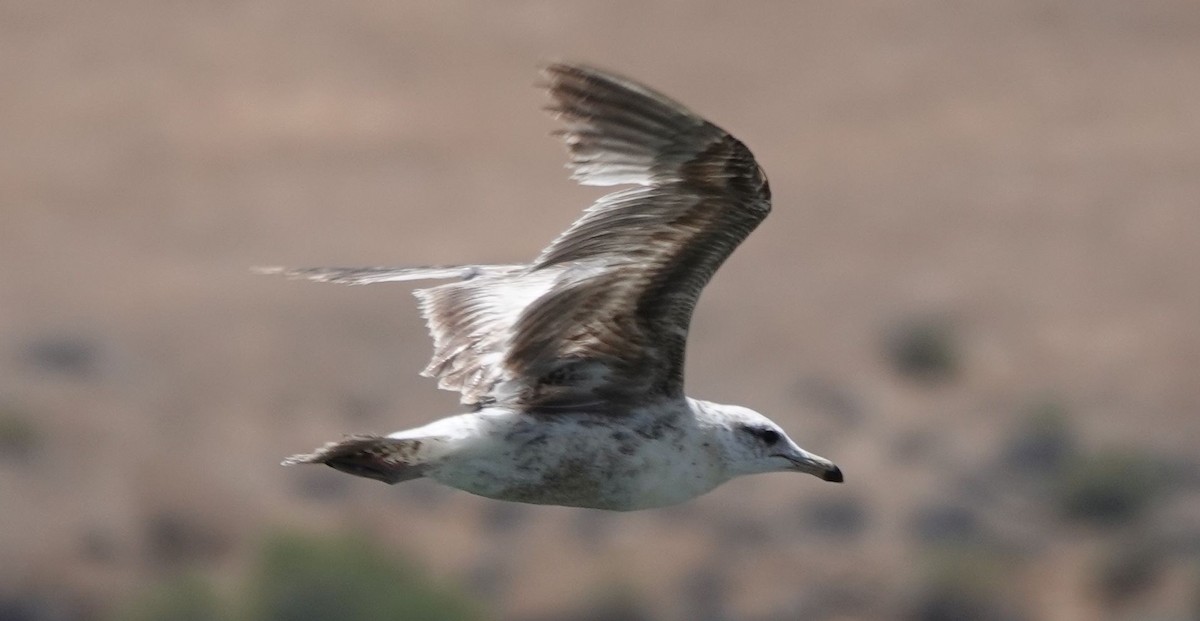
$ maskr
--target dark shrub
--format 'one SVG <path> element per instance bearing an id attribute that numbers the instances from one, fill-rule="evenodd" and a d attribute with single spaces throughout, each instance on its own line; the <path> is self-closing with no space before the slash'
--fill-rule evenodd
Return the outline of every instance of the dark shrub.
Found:
<path id="1" fill-rule="evenodd" d="M 924 584 L 902 617 L 911 621 L 1015 621 L 1027 618 L 1010 593 L 1011 577 L 1003 562 L 994 555 L 975 548 L 963 547 L 944 552 L 932 558 L 927 566 Z"/>
<path id="2" fill-rule="evenodd" d="M 130 605 L 122 608 L 112 617 L 112 621 L 228 621 L 229 617 L 224 608 L 217 594 L 209 583 L 197 577 L 183 577 L 161 584 L 135 598 Z"/>
<path id="3" fill-rule="evenodd" d="M 34 422 L 32 415 L 14 406 L 0 404 L 0 458 L 17 462 L 25 462 L 31 459 L 36 454 L 43 444 L 43 435 Z"/>
<path id="4" fill-rule="evenodd" d="M 847 539 L 859 536 L 868 528 L 870 520 L 867 508 L 861 499 L 851 496 L 829 497 L 805 502 L 802 511 L 802 519 L 807 528 L 819 534 L 834 537 Z"/>
<path id="5" fill-rule="evenodd" d="M 924 544 L 972 545 L 980 542 L 982 535 L 980 524 L 975 512 L 969 508 L 953 504 L 939 505 L 920 507 L 912 521 L 912 531 L 918 541 Z"/>
<path id="6" fill-rule="evenodd" d="M 357 536 L 324 539 L 291 535 L 272 537 L 265 546 L 251 592 L 248 608 L 250 621 L 379 621 L 452 621 L 477 619 L 478 615 L 473 604 L 462 595 L 433 583 L 420 572 L 392 558 L 377 546 Z"/>
<path id="7" fill-rule="evenodd" d="M 1094 586 L 1103 600 L 1111 605 L 1120 603 L 1143 592 L 1154 585 L 1162 571 L 1164 563 L 1163 548 L 1144 536 L 1121 543 L 1101 560 L 1096 569 L 1094 577 Z"/>
<path id="8" fill-rule="evenodd" d="M 1158 470 L 1150 460 L 1140 456 L 1124 453 L 1102 452 L 1076 460 L 1068 469 L 1063 480 L 1059 498 L 1063 515 L 1070 519 L 1098 525 L 1111 526 L 1128 523 L 1140 517 L 1157 497 L 1160 490 Z"/>
<path id="9" fill-rule="evenodd" d="M 1075 440 L 1070 428 L 1066 409 L 1053 401 L 1032 406 L 1009 441 L 1004 456 L 1005 465 L 1018 472 L 1041 477 L 1059 475 L 1075 455 Z"/>
<path id="10" fill-rule="evenodd" d="M 896 372 L 909 378 L 927 381 L 943 380 L 952 377 L 957 372 L 961 357 L 956 333 L 951 322 L 944 317 L 930 316 L 905 319 L 887 332 L 885 343 L 887 358 Z"/>
<path id="11" fill-rule="evenodd" d="M 53 335 L 38 338 L 28 343 L 25 349 L 25 357 L 28 362 L 41 370 L 79 379 L 86 379 L 96 374 L 100 367 L 100 348 L 94 341 L 86 337 L 73 335 Z"/>

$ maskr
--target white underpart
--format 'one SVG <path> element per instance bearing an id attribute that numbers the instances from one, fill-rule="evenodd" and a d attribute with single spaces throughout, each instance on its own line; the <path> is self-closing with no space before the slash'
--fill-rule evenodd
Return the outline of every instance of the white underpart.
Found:
<path id="1" fill-rule="evenodd" d="M 391 434 L 391 438 L 424 440 L 421 457 L 426 467 L 425 476 L 449 486 L 489 498 L 623 510 L 643 509 L 679 503 L 703 494 L 740 473 L 743 468 L 729 462 L 730 451 L 725 438 L 734 421 L 724 420 L 721 412 L 689 399 L 623 415 L 619 425 L 611 425 L 611 415 L 537 418 L 499 408 L 486 408 L 478 412 L 445 418 L 421 427 Z M 665 415 L 664 408 L 678 410 L 678 423 L 657 438 L 641 436 L 634 429 L 640 424 L 651 425 Z"/>

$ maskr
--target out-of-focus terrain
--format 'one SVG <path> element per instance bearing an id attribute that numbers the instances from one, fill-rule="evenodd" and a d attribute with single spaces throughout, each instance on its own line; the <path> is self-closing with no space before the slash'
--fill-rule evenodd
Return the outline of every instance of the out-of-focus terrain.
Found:
<path id="1" fill-rule="evenodd" d="M 334 552 L 312 552 L 317 568 L 368 549 L 406 559 L 410 572 L 464 598 L 486 619 L 1194 619 L 1200 617 L 1200 44 L 1200 4 L 1186 0 L 970 3 L 918 2 L 162 2 L 11 1 L 0 4 L 0 620 L 181 619 L 138 601 L 188 579 L 231 602 L 254 581 L 263 601 L 289 601 L 299 562 L 286 537 L 332 537 Z M 682 507 L 628 514 L 502 504 L 417 482 L 391 488 L 324 469 L 279 469 L 279 458 L 354 431 L 388 432 L 457 411 L 455 396 L 418 377 L 430 347 L 407 286 L 344 288 L 252 277 L 250 266 L 518 261 L 531 257 L 600 193 L 571 184 L 535 88 L 537 63 L 560 58 L 589 61 L 645 80 L 734 132 L 752 148 L 771 177 L 776 210 L 707 288 L 694 322 L 687 370 L 692 395 L 751 406 L 779 420 L 803 446 L 836 460 L 848 476 L 842 487 L 784 474 L 741 479 Z M 262 604 L 255 618 L 294 619 Z M 342 577 L 393 575 L 373 565 Z"/>

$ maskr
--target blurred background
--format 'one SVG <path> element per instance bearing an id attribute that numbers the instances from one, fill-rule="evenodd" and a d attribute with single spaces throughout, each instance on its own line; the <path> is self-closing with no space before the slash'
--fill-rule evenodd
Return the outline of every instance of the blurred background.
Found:
<path id="1" fill-rule="evenodd" d="M 1192 0 L 1012 2 L 858 2 L 260 1 L 180 2 L 4 0 L 0 14 L 0 621 L 307 621 L 312 620 L 635 621 L 1200 619 L 1200 5 Z M 458 411 L 456 396 L 417 376 L 431 349 L 407 285 L 344 288 L 252 276 L 251 265 L 352 265 L 527 261 L 601 192 L 570 183 L 535 81 L 538 62 L 579 59 L 642 79 L 726 127 L 751 146 L 772 179 L 776 210 L 709 285 L 694 322 L 687 375 L 693 396 L 751 406 L 777 419 L 799 443 L 840 463 L 845 486 L 784 474 L 744 478 L 680 507 L 626 514 L 493 502 L 419 481 L 391 488 L 322 468 L 280 469 L 279 458 L 351 432 L 390 432 Z"/>

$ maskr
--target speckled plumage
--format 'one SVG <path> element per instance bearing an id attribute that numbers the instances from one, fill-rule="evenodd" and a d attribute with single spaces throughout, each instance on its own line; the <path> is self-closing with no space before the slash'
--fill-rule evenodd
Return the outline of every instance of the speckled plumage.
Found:
<path id="1" fill-rule="evenodd" d="M 416 292 L 434 342 L 434 354 L 423 374 L 437 379 L 440 388 L 458 391 L 473 411 L 387 436 L 352 436 L 284 463 L 324 463 L 345 472 L 393 483 L 423 476 L 472 493 L 505 500 L 623 510 L 674 504 L 701 494 L 737 475 L 792 469 L 840 482 L 842 473 L 831 462 L 801 450 L 770 420 L 748 409 L 693 400 L 684 395 L 683 366 L 688 328 L 700 292 L 725 259 L 770 211 L 770 190 L 765 176 L 744 144 L 674 101 L 632 80 L 582 65 L 552 64 L 543 71 L 552 111 L 561 121 L 574 178 L 588 185 L 636 185 L 601 198 L 529 264 L 421 267 L 270 269 L 264 271 L 313 280 L 356 284 L 431 279 L 458 280 Z"/>

